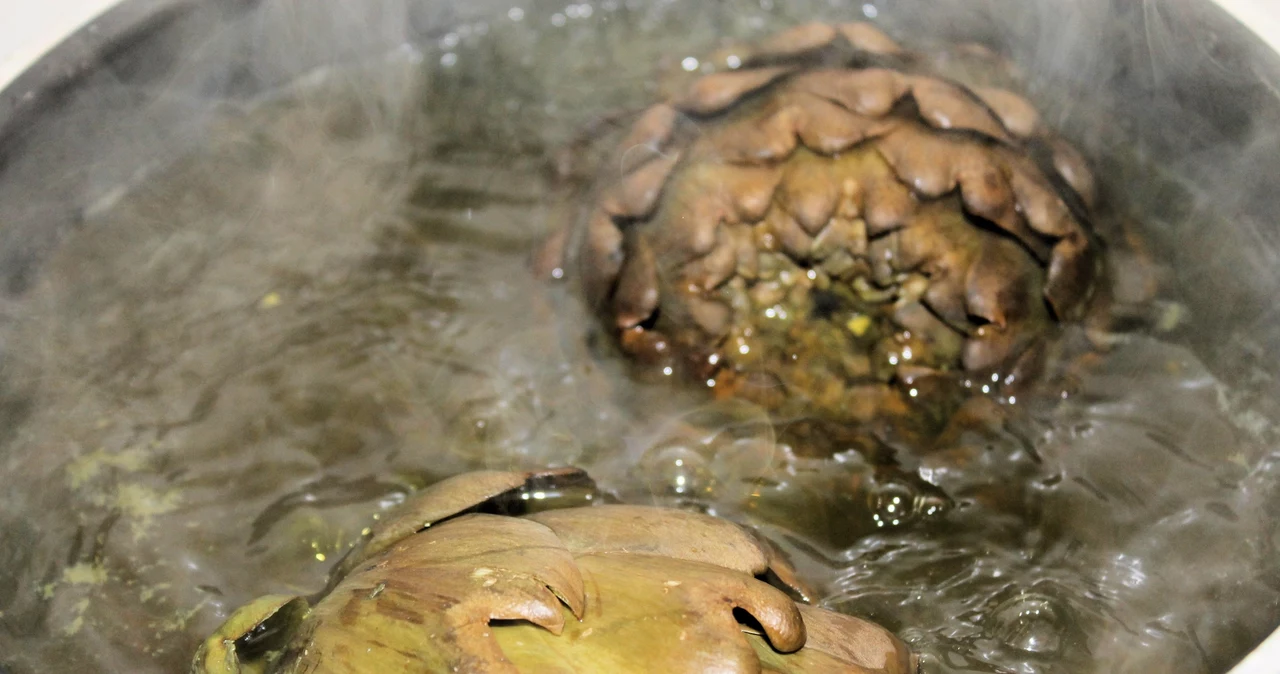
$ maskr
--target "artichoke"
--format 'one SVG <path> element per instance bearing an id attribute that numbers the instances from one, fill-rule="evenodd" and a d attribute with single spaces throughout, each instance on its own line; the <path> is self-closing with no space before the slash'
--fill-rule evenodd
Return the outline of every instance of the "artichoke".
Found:
<path id="1" fill-rule="evenodd" d="M 311 600 L 293 596 L 268 596 L 239 609 L 200 648 L 191 667 L 194 673 L 337 672 L 867 672 L 901 674 L 915 671 L 915 659 L 901 642 L 880 627 L 855 618 L 798 604 L 791 597 L 807 593 L 773 545 L 731 522 L 681 510 L 618 505 L 545 509 L 546 493 L 567 483 L 578 485 L 583 502 L 595 502 L 589 478 L 573 468 L 539 473 L 478 472 L 455 477 L 425 490 L 393 518 L 372 529 L 336 568 L 329 588 Z"/>
<path id="2" fill-rule="evenodd" d="M 713 62 L 722 67 L 698 78 L 684 91 L 638 115 L 602 174 L 608 176 L 576 236 L 561 237 L 576 259 L 585 294 L 627 355 L 665 375 L 682 375 L 724 397 L 744 397 L 777 411 L 854 423 L 911 414 L 926 400 L 961 401 L 965 381 L 997 373 L 1000 380 L 1033 369 L 1038 346 L 1058 324 L 1080 320 L 1100 274 L 1099 246 L 1087 220 L 1094 197 L 1093 179 L 1081 155 L 1043 124 L 1031 103 L 1008 89 L 966 86 L 930 72 L 931 62 L 904 49 L 870 24 L 808 24 L 787 31 L 754 46 L 723 51 Z"/>

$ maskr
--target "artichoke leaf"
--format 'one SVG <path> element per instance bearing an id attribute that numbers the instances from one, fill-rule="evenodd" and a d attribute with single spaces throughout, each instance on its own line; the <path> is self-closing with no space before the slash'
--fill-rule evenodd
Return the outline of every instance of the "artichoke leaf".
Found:
<path id="1" fill-rule="evenodd" d="M 362 564 L 313 609 L 315 628 L 296 651 L 297 671 L 315 672 L 444 671 L 515 672 L 491 638 L 490 621 L 526 621 L 557 635 L 567 622 L 560 606 L 567 606 L 573 616 L 582 616 L 586 604 L 583 580 L 573 558 L 549 528 L 530 520 L 471 513 L 404 539 Z"/>
<path id="2" fill-rule="evenodd" d="M 191 667 L 192 674 L 265 674 L 268 658 L 255 658 L 242 652 L 245 646 L 252 645 L 258 650 L 279 650 L 286 644 L 294 628 L 303 621 L 309 608 L 305 598 L 289 595 L 269 595 L 258 599 L 234 611 L 215 633 L 200 645 Z M 274 645 L 272 637 L 278 638 L 281 643 Z"/>
<path id="3" fill-rule="evenodd" d="M 904 644 L 882 627 L 855 617 L 803 605 L 800 608 L 808 637 L 804 649 L 782 657 L 761 638 L 755 635 L 751 640 L 765 667 L 793 674 L 851 673 L 856 674 L 914 674 L 917 670 L 917 661 Z"/>
<path id="4" fill-rule="evenodd" d="M 753 576 L 763 574 L 768 568 L 769 558 L 763 546 L 743 528 L 732 522 L 692 512 L 651 506 L 605 505 L 596 507 L 548 511 L 531 515 L 528 519 L 542 523 L 554 531 L 561 541 L 576 555 L 613 552 L 662 556 L 712 564 Z"/>
<path id="5" fill-rule="evenodd" d="M 779 590 L 746 575 L 708 563 L 644 555 L 618 554 L 591 554 L 577 558 L 587 586 L 588 605 L 583 622 L 569 622 L 559 638 L 531 626 L 515 624 L 494 631 L 495 638 L 520 673 L 590 672 L 751 673 L 763 671 L 760 658 L 735 615 L 735 608 L 744 611 L 767 634 L 766 650 L 793 653 L 805 643 L 805 627 L 795 603 Z"/>
<path id="6" fill-rule="evenodd" d="M 528 517 L 551 528 L 575 555 L 621 552 L 636 554 L 648 554 L 713 564 L 753 576 L 765 576 L 778 583 L 802 601 L 809 601 L 815 593 L 801 579 L 781 551 L 769 540 L 729 521 L 697 513 L 650 506 L 607 505 L 586 509 L 570 509 L 538 513 Z"/>
<path id="7" fill-rule="evenodd" d="M 342 578 L 361 562 L 382 552 L 395 543 L 420 531 L 526 486 L 536 480 L 577 480 L 588 479 L 582 470 L 571 468 L 532 472 L 479 471 L 451 477 L 434 484 L 413 497 L 396 516 L 376 525 L 335 568 L 333 574 L 334 578 Z"/>

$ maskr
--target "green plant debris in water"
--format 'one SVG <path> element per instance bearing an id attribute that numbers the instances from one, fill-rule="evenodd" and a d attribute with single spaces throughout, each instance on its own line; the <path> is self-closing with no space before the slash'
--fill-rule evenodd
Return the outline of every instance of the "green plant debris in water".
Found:
<path id="1" fill-rule="evenodd" d="M 80 489 L 102 473 L 105 469 L 114 468 L 127 473 L 136 473 L 146 469 L 152 460 L 151 452 L 143 448 L 131 448 L 120 452 L 112 453 L 100 449 L 75 459 L 66 469 L 71 489 Z"/>

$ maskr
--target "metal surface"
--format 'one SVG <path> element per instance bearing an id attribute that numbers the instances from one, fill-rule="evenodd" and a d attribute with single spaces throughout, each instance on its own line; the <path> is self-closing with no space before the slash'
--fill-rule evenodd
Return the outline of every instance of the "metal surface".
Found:
<path id="1" fill-rule="evenodd" d="M 173 9 L 191 3 L 180 0 L 156 0 L 120 3 L 115 0 L 61 0 L 47 4 L 7 3 L 0 7 L 0 59 L 0 129 L 25 110 L 39 108 L 44 97 L 99 63 L 101 55 L 116 43 L 162 19 Z"/>

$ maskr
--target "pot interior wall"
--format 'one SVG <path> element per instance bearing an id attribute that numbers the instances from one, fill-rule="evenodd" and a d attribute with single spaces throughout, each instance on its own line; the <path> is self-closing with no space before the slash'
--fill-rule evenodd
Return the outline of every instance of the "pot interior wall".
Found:
<path id="1" fill-rule="evenodd" d="M 1271 299 L 1280 285 L 1279 193 L 1270 188 L 1280 171 L 1280 56 L 1215 6 L 1194 0 L 1159 3 L 1098 0 L 1073 4 L 995 0 L 944 3 L 905 0 L 891 3 L 866 3 L 883 23 L 914 37 L 976 41 L 1003 51 L 1024 69 L 1037 103 L 1096 160 L 1117 144 L 1135 148 L 1163 180 L 1144 180 L 1126 197 L 1154 216 L 1156 234 L 1174 255 L 1197 326 L 1190 335 L 1207 361 L 1226 372 L 1255 378 L 1278 367 L 1260 353 L 1280 339 L 1280 310 Z M 79 34 L 4 92 L 0 101 L 0 280 L 9 297 L 20 296 L 62 234 L 75 228 L 83 212 L 141 171 L 179 155 L 197 139 L 221 102 L 250 99 L 319 67 L 368 59 L 404 43 L 416 43 L 446 34 L 452 26 L 495 14 L 495 2 L 421 3 L 387 0 L 365 4 L 358 12 L 339 3 L 185 2 L 178 0 L 132 0 L 99 21 L 94 33 Z"/>

